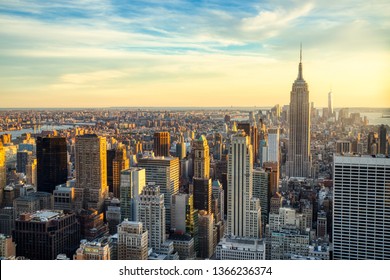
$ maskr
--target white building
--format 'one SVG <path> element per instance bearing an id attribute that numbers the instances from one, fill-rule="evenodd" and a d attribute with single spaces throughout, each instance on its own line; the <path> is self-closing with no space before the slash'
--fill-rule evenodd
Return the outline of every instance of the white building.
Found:
<path id="1" fill-rule="evenodd" d="M 228 237 L 221 240 L 216 249 L 216 259 L 221 260 L 265 260 L 265 249 L 263 240 L 255 238 L 236 238 Z"/>
<path id="2" fill-rule="evenodd" d="M 273 162 L 279 162 L 279 128 L 272 128 L 268 129 L 268 161 Z"/>
<path id="3" fill-rule="evenodd" d="M 260 238 L 261 234 L 261 210 L 259 198 L 253 198 L 253 180 L 252 176 L 253 160 L 252 147 L 248 136 L 245 136 L 245 132 L 238 132 L 237 134 L 232 136 L 231 144 L 229 149 L 228 170 L 227 178 L 228 184 L 227 189 L 228 212 L 227 219 L 228 225 L 227 230 L 227 234 L 232 236 Z"/>
<path id="4" fill-rule="evenodd" d="M 333 213 L 334 217 L 333 222 L 333 241 L 334 259 L 390 259 L 390 159 L 383 157 L 361 156 L 346 156 L 334 155 L 334 190 Z"/>
<path id="5" fill-rule="evenodd" d="M 138 205 L 139 196 L 146 184 L 146 176 L 145 169 L 133 167 L 128 169 L 121 171 L 120 187 L 120 198 L 121 220 L 127 219 L 131 221 L 137 221 L 137 217 Z"/>

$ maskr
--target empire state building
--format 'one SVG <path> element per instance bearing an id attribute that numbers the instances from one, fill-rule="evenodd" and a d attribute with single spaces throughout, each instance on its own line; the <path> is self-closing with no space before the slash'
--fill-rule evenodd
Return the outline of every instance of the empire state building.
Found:
<path id="1" fill-rule="evenodd" d="M 303 78 L 302 69 L 302 46 L 300 52 L 300 59 L 298 76 L 296 80 L 294 81 L 290 95 L 289 120 L 289 135 L 288 154 L 286 166 L 287 177 L 310 177 L 311 171 L 310 140 L 310 113 L 309 96 L 308 85 Z"/>

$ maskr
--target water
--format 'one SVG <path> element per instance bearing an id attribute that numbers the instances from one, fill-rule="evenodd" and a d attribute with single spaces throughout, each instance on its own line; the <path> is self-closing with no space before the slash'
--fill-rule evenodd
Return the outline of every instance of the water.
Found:
<path id="1" fill-rule="evenodd" d="M 367 116 L 368 122 L 369 120 L 369 125 L 380 125 L 382 124 L 390 126 L 390 118 L 382 118 L 382 113 L 364 112 L 363 113 L 362 111 L 361 116 Z"/>
<path id="2" fill-rule="evenodd" d="M 74 125 L 48 125 L 36 126 L 33 128 L 27 128 L 19 130 L 5 131 L 1 131 L 0 134 L 10 134 L 12 135 L 12 139 L 15 139 L 21 136 L 22 134 L 27 133 L 39 133 L 43 131 L 62 130 L 64 130 L 78 126 L 83 125 L 83 124 L 76 124 Z M 90 124 L 88 123 L 88 125 L 93 125 L 95 124 Z"/>

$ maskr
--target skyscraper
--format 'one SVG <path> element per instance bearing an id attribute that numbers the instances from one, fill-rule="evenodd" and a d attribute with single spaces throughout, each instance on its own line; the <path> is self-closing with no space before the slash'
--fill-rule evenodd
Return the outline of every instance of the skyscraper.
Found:
<path id="1" fill-rule="evenodd" d="M 334 259 L 346 259 L 350 260 L 363 259 L 390 259 L 390 187 L 389 183 L 390 177 L 390 161 L 386 158 L 377 158 L 369 156 L 344 156 L 334 155 L 334 167 L 333 174 L 334 174 L 333 237 Z"/>
<path id="2" fill-rule="evenodd" d="M 2 204 L 3 194 L 4 189 L 6 185 L 6 164 L 5 153 L 2 141 L 0 141 L 0 205 Z"/>
<path id="3" fill-rule="evenodd" d="M 154 154 L 157 156 L 167 156 L 167 157 L 171 154 L 169 153 L 170 149 L 170 133 L 168 132 L 157 132 L 155 133 L 154 134 Z"/>
<path id="4" fill-rule="evenodd" d="M 311 171 L 310 140 L 310 109 L 308 85 L 303 78 L 302 69 L 302 49 L 301 47 L 298 77 L 293 84 L 290 95 L 289 118 L 289 132 L 288 155 L 286 165 L 287 176 L 292 177 L 310 177 Z"/>
<path id="5" fill-rule="evenodd" d="M 206 137 L 203 134 L 199 139 L 195 140 L 193 148 L 194 152 L 194 170 L 193 183 L 194 205 L 195 209 L 207 211 L 207 213 L 211 213 L 212 186 L 212 181 L 210 178 L 210 163 L 209 148 Z"/>
<path id="6" fill-rule="evenodd" d="M 182 133 L 179 138 L 179 141 L 176 145 L 176 157 L 177 157 L 181 160 L 185 158 L 186 156 L 186 146 L 183 135 Z"/>
<path id="7" fill-rule="evenodd" d="M 332 93 L 331 90 L 328 94 L 328 113 L 331 118 L 333 115 L 333 104 L 332 97 Z"/>
<path id="8" fill-rule="evenodd" d="M 115 156 L 112 163 L 113 167 L 113 191 L 114 197 L 120 198 L 120 192 L 119 187 L 120 185 L 121 171 L 129 168 L 129 158 L 127 157 L 126 148 L 124 145 L 119 145 L 115 151 Z"/>
<path id="9" fill-rule="evenodd" d="M 245 132 L 241 131 L 234 135 L 232 137 L 229 153 L 228 166 L 228 189 L 227 193 L 228 197 L 228 213 L 227 218 L 228 226 L 227 231 L 228 235 L 232 235 L 242 237 L 250 237 L 259 238 L 261 235 L 261 211 L 259 198 L 252 198 L 253 186 L 252 170 L 253 162 L 252 147 L 249 141 L 249 137 L 245 136 Z"/>
<path id="10" fill-rule="evenodd" d="M 67 148 L 66 139 L 63 137 L 43 137 L 45 138 L 38 137 L 36 142 L 37 144 L 37 149 L 36 153 L 37 157 L 37 190 L 39 191 L 48 192 L 52 193 L 57 185 L 66 183 L 67 177 Z"/>
<path id="11" fill-rule="evenodd" d="M 145 168 L 146 172 L 146 184 L 152 183 L 160 187 L 160 191 L 164 196 L 164 203 L 166 210 L 166 225 L 168 229 L 170 228 L 171 214 L 171 196 L 177 194 L 179 190 L 179 159 L 174 157 L 144 157 L 140 159 L 139 158 L 138 167 Z"/>
<path id="12" fill-rule="evenodd" d="M 387 155 L 388 153 L 388 148 L 387 131 L 386 126 L 382 124 L 379 128 L 379 148 L 379 154 Z"/>
<path id="13" fill-rule="evenodd" d="M 273 162 L 279 162 L 279 128 L 269 128 L 268 131 L 268 161 Z"/>
<path id="14" fill-rule="evenodd" d="M 94 133 L 76 137 L 76 161 L 75 159 L 76 167 L 76 193 L 82 192 L 83 207 L 86 209 L 92 208 L 101 211 L 103 206 L 104 200 L 107 196 L 108 192 L 107 181 L 106 141 L 106 138 L 98 136 Z"/>
<path id="15" fill-rule="evenodd" d="M 130 221 L 137 221 L 137 217 L 138 205 L 139 196 L 146 184 L 146 178 L 145 169 L 141 168 L 133 168 L 122 170 L 121 175 L 120 194 L 121 200 L 120 198 L 121 220 L 127 219 Z"/>
<path id="16" fill-rule="evenodd" d="M 147 260 L 148 254 L 148 231 L 143 229 L 143 224 L 140 222 L 132 222 L 125 219 L 118 227 L 118 260 Z"/>
<path id="17" fill-rule="evenodd" d="M 54 260 L 58 254 L 63 253 L 70 257 L 71 257 L 79 245 L 80 237 L 80 226 L 74 213 L 66 214 L 58 210 L 51 210 L 49 211 L 40 211 L 32 213 L 26 213 L 17 218 L 15 222 L 15 229 L 13 232 L 13 237 L 17 245 L 16 250 L 16 255 L 25 257 L 34 260 Z"/>
<path id="18" fill-rule="evenodd" d="M 138 221 L 142 223 L 144 227 L 148 232 L 149 242 L 149 246 L 155 250 L 159 251 L 162 244 L 166 241 L 165 222 L 165 216 L 164 195 L 160 191 L 160 187 L 153 185 L 147 185 L 143 190 L 139 198 L 138 215 Z"/>

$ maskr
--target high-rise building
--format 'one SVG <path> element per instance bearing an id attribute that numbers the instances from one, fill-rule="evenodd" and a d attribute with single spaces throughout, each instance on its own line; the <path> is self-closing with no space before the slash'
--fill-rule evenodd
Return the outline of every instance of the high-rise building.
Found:
<path id="1" fill-rule="evenodd" d="M 114 197 L 120 198 L 120 191 L 119 186 L 120 188 L 121 171 L 129 168 L 129 159 L 127 156 L 126 148 L 124 145 L 120 145 L 116 148 L 115 152 L 115 156 L 113 160 L 113 191 Z"/>
<path id="2" fill-rule="evenodd" d="M 139 159 L 138 167 L 145 168 L 146 172 L 146 184 L 155 183 L 155 185 L 160 187 L 160 191 L 164 196 L 164 203 L 166 211 L 166 228 L 170 230 L 171 212 L 171 196 L 177 194 L 179 190 L 179 159 L 175 157 L 144 157 Z"/>
<path id="3" fill-rule="evenodd" d="M 387 131 L 386 126 L 382 124 L 379 128 L 379 148 L 379 154 L 387 155 L 388 153 L 388 148 Z"/>
<path id="4" fill-rule="evenodd" d="M 154 139 L 153 137 L 154 143 L 154 149 L 153 150 L 155 155 L 158 156 L 163 156 L 167 157 L 170 156 L 170 152 L 169 154 L 170 148 L 170 133 L 168 132 L 157 132 L 155 133 L 154 134 Z"/>
<path id="5" fill-rule="evenodd" d="M 126 218 L 122 223 L 118 225 L 118 260 L 148 260 L 148 230 L 144 230 L 142 222 L 136 222 L 128 221 Z"/>
<path id="6" fill-rule="evenodd" d="M 26 174 L 27 168 L 26 168 L 29 163 L 31 162 L 32 158 L 32 152 L 30 151 L 25 150 L 21 151 L 18 151 L 17 154 L 17 172 Z"/>
<path id="7" fill-rule="evenodd" d="M 268 161 L 273 162 L 280 162 L 279 155 L 279 128 L 269 128 L 268 131 Z"/>
<path id="8" fill-rule="evenodd" d="M 213 231 L 214 217 L 212 213 L 207 213 L 206 211 L 202 210 L 200 211 L 199 212 L 199 248 L 198 255 L 199 257 L 204 259 L 206 258 L 210 258 L 214 253 Z"/>
<path id="9" fill-rule="evenodd" d="M 303 78 L 302 69 L 302 47 L 301 49 L 301 53 L 298 76 L 293 84 L 290 96 L 289 117 L 289 131 L 288 154 L 286 165 L 287 176 L 292 177 L 310 177 L 311 171 L 310 139 L 310 109 L 308 85 Z"/>
<path id="10" fill-rule="evenodd" d="M 80 224 L 80 230 L 81 238 L 85 239 L 89 241 L 93 241 L 104 236 L 108 234 L 109 231 L 108 226 L 104 221 L 104 217 L 103 213 L 98 213 L 98 211 L 91 209 L 87 210 L 82 210 L 77 213 L 77 218 Z"/>
<path id="11" fill-rule="evenodd" d="M 76 137 L 76 179 L 77 183 L 76 187 L 78 191 L 82 192 L 83 208 L 87 209 L 92 208 L 102 212 L 104 201 L 108 194 L 107 179 L 106 143 L 106 138 L 97 136 L 95 133 Z"/>
<path id="12" fill-rule="evenodd" d="M 333 172 L 334 176 L 333 225 L 333 258 L 354 260 L 361 259 L 390 259 L 390 188 L 389 184 L 390 176 L 390 160 L 386 158 L 373 157 L 369 156 L 346 156 L 334 155 L 334 168 Z"/>
<path id="13" fill-rule="evenodd" d="M 133 167 L 129 169 L 123 170 L 122 169 L 121 176 L 120 192 L 121 200 L 120 198 L 121 220 L 127 219 L 130 221 L 137 221 L 138 213 L 137 215 L 138 207 L 139 196 L 142 192 L 142 191 L 146 184 L 146 176 L 144 168 L 139 168 Z"/>
<path id="14" fill-rule="evenodd" d="M 193 183 L 194 205 L 195 209 L 202 210 L 211 213 L 212 186 L 212 181 L 210 178 L 210 163 L 209 148 L 206 137 L 203 134 L 200 138 L 194 141 L 193 149 L 194 155 L 194 170 Z"/>
<path id="15" fill-rule="evenodd" d="M 261 219 L 263 227 L 268 221 L 269 205 L 269 200 L 271 196 L 271 192 L 269 184 L 269 176 L 267 172 L 263 169 L 257 168 L 253 170 L 253 197 L 257 198 L 260 200 L 261 210 Z"/>
<path id="16" fill-rule="evenodd" d="M 219 160 L 223 159 L 222 158 L 223 148 L 223 138 L 221 133 L 216 133 L 215 136 L 214 150 L 213 155 L 214 155 L 214 159 Z"/>
<path id="17" fill-rule="evenodd" d="M 142 192 L 139 197 L 138 216 L 138 221 L 142 223 L 144 227 L 148 232 L 148 240 L 149 247 L 153 248 L 154 250 L 159 251 L 161 246 L 166 240 L 165 219 L 165 215 L 164 196 L 160 191 L 160 187 L 153 185 L 145 186 Z"/>
<path id="18" fill-rule="evenodd" d="M 38 137 L 36 141 L 37 147 L 36 156 L 37 154 L 37 190 L 39 191 L 48 192 L 52 193 L 57 185 L 66 183 L 67 177 L 67 148 L 66 139 L 63 137 Z"/>
<path id="19" fill-rule="evenodd" d="M 5 153 L 2 141 L 0 141 L 0 206 L 2 203 L 3 197 L 3 193 L 4 189 L 6 186 L 6 162 Z"/>
<path id="20" fill-rule="evenodd" d="M 228 235 L 232 235 L 240 237 L 250 237 L 259 238 L 261 235 L 261 210 L 259 198 L 253 198 L 253 181 L 252 172 L 253 162 L 252 147 L 249 141 L 249 137 L 245 136 L 245 132 L 242 131 L 232 136 L 229 152 L 228 167 L 228 192 L 228 200 L 227 231 Z"/>
<path id="21" fill-rule="evenodd" d="M 110 192 L 113 192 L 113 161 L 115 157 L 116 151 L 115 147 L 114 149 L 111 149 L 107 150 L 106 154 L 107 168 L 107 185 L 109 189 Z"/>
<path id="22" fill-rule="evenodd" d="M 15 222 L 15 229 L 13 232 L 13 236 L 14 240 L 17 245 L 16 250 L 16 255 L 25 257 L 32 260 L 55 260 L 58 254 L 66 254 L 69 258 L 72 257 L 79 245 L 80 239 L 80 226 L 74 214 L 66 214 L 62 211 L 54 210 L 49 211 L 40 211 L 33 213 L 26 213 L 17 218 Z"/>
<path id="23" fill-rule="evenodd" d="M 195 157 L 194 158 L 194 178 L 202 178 L 209 179 L 210 177 L 210 161 L 209 148 L 206 137 L 203 134 L 200 138 L 195 141 L 194 140 L 194 145 L 192 149 L 193 149 Z"/>
<path id="24" fill-rule="evenodd" d="M 184 140 L 183 134 L 181 134 L 179 138 L 179 142 L 176 145 L 176 157 L 177 157 L 181 160 L 185 158 L 186 156 L 186 144 Z"/>
<path id="25" fill-rule="evenodd" d="M 30 163 L 26 166 L 26 173 L 27 171 L 26 178 L 26 183 L 30 185 L 37 186 L 37 159 L 32 159 Z"/>
<path id="26" fill-rule="evenodd" d="M 330 117 L 332 117 L 334 112 L 333 111 L 333 103 L 332 98 L 332 94 L 331 90 L 328 94 L 328 113 Z"/>
<path id="27" fill-rule="evenodd" d="M 171 228 L 175 233 L 182 234 L 186 233 L 191 216 L 190 213 L 193 206 L 193 194 L 178 193 L 172 197 L 171 214 Z"/>

